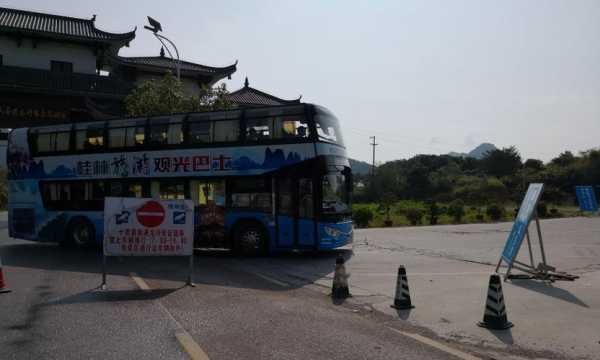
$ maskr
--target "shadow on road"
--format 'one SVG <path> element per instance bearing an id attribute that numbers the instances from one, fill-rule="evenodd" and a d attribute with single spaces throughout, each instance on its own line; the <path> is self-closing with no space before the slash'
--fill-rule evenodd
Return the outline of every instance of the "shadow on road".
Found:
<path id="1" fill-rule="evenodd" d="M 105 302 L 120 301 L 132 301 L 155 300 L 170 294 L 178 290 L 177 288 L 171 289 L 134 290 L 99 290 L 96 288 L 53 301 L 46 302 L 46 305 L 64 305 L 80 303 Z"/>
<path id="2" fill-rule="evenodd" d="M 489 332 L 502 342 L 505 344 L 509 345 L 513 345 L 514 344 L 514 340 L 512 335 L 512 331 L 511 329 L 499 330 L 493 330 L 489 329 Z"/>
<path id="3" fill-rule="evenodd" d="M 408 320 L 410 316 L 412 309 L 406 309 L 402 310 L 396 310 L 397 313 L 399 318 L 403 320 Z"/>
<path id="4" fill-rule="evenodd" d="M 195 251 L 194 283 L 199 284 L 244 288 L 265 289 L 283 291 L 303 286 L 322 278 L 333 271 L 336 257 L 340 254 L 348 261 L 353 255 L 352 250 L 334 250 L 325 252 L 299 252 L 279 254 L 266 257 L 245 258 L 221 251 Z M 65 249 L 53 243 L 43 243 L 11 240 L 8 244 L 0 246 L 0 255 L 4 265 L 47 270 L 92 273 L 97 273 L 100 283 L 102 258 L 101 251 L 94 249 L 85 249 L 81 250 Z M 129 276 L 130 272 L 135 272 L 146 279 L 166 280 L 184 283 L 187 277 L 188 265 L 188 257 L 108 257 L 107 262 L 107 275 L 114 275 Z M 260 273 L 283 274 L 288 275 L 290 287 L 276 287 L 260 278 L 252 275 L 253 272 Z M 93 300 L 105 296 L 101 301 L 110 301 L 111 296 L 120 301 L 119 296 L 128 296 L 128 293 L 109 295 L 94 295 Z M 81 294 L 72 301 L 86 301 L 88 295 Z"/>
<path id="5" fill-rule="evenodd" d="M 537 292 L 541 294 L 549 296 L 565 301 L 587 308 L 589 308 L 589 306 L 567 290 L 556 287 L 549 283 L 532 280 L 516 280 L 511 280 L 511 284 L 528 290 Z"/>

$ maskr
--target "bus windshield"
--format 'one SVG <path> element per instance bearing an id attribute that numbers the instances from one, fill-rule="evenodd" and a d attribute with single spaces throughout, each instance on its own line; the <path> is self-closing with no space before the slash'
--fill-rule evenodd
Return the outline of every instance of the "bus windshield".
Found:
<path id="1" fill-rule="evenodd" d="M 347 183 L 351 179 L 340 170 L 330 170 L 322 177 L 322 192 L 323 196 L 322 207 L 323 214 L 341 214 L 348 213 L 351 211 L 349 199 L 350 195 Z"/>
<path id="2" fill-rule="evenodd" d="M 338 119 L 330 112 L 326 109 L 319 106 L 315 106 L 316 111 L 314 118 L 317 133 L 319 141 L 324 141 L 336 144 L 342 146 L 344 146 L 342 135 L 339 125 Z"/>

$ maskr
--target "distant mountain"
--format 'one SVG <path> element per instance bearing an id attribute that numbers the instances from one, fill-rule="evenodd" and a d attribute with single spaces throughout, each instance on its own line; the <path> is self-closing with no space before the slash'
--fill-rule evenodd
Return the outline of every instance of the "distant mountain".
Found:
<path id="1" fill-rule="evenodd" d="M 462 153 L 452 152 L 448 153 L 449 156 L 458 157 L 470 157 L 474 158 L 479 159 L 483 158 L 486 153 L 490 151 L 496 150 L 497 148 L 494 144 L 488 143 L 482 143 L 468 153 Z"/>
<path id="2" fill-rule="evenodd" d="M 353 175 L 354 174 L 367 174 L 370 172 L 371 168 L 371 164 L 370 164 L 366 162 L 353 159 L 350 158 L 349 160 Z"/>

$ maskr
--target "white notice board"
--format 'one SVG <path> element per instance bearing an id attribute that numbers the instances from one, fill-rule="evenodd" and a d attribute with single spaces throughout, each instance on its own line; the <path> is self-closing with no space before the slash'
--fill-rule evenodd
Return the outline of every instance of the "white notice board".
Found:
<path id="1" fill-rule="evenodd" d="M 194 208 L 192 200 L 159 200 L 144 198 L 127 198 L 107 197 L 105 201 L 104 216 L 104 233 L 103 250 L 105 256 L 191 256 L 193 252 L 194 228 Z"/>

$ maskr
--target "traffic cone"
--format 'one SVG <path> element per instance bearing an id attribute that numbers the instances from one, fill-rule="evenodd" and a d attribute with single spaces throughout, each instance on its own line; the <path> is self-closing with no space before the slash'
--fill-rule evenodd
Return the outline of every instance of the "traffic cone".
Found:
<path id="1" fill-rule="evenodd" d="M 478 323 L 479 326 L 491 329 L 498 330 L 508 329 L 514 325 L 512 323 L 507 321 L 507 316 L 500 277 L 498 274 L 491 274 L 489 282 L 488 291 L 483 321 Z"/>
<path id="2" fill-rule="evenodd" d="M 3 272 L 1 258 L 0 259 L 0 293 L 7 293 L 12 291 L 9 289 L 8 288 L 6 282 L 5 283 Z"/>
<path id="3" fill-rule="evenodd" d="M 394 304 L 390 307 L 400 310 L 415 308 L 414 307 L 411 302 L 408 284 L 405 267 L 402 264 L 398 269 L 397 283 L 394 301 Z"/>
<path id="4" fill-rule="evenodd" d="M 345 267 L 344 263 L 344 259 L 340 254 L 336 259 L 336 263 L 334 276 L 332 290 L 332 297 L 335 299 L 344 299 L 350 296 L 347 278 L 348 278 Z"/>

